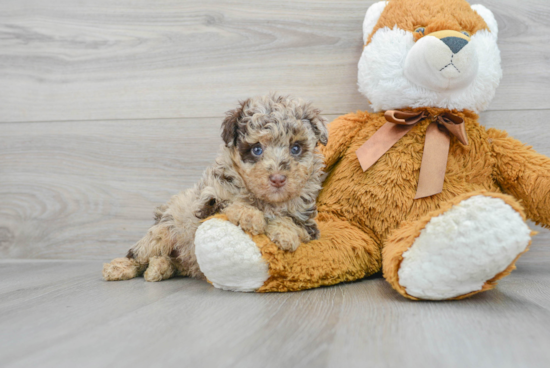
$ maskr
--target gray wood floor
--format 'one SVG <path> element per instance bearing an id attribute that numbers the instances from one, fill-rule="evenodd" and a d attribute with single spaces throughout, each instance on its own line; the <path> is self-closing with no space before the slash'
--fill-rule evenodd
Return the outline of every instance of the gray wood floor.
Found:
<path id="1" fill-rule="evenodd" d="M 541 367 L 548 367 L 550 339 L 548 328 L 550 324 L 550 271 L 547 251 L 528 253 L 520 262 L 518 269 L 512 276 L 502 281 L 498 289 L 460 302 L 410 302 L 401 297 L 380 277 L 354 283 L 310 291 L 278 294 L 246 294 L 220 291 L 201 281 L 180 278 L 157 283 L 147 283 L 141 278 L 125 282 L 102 282 L 98 270 L 102 264 L 96 261 L 0 261 L 0 365 L 4 367 L 316 367 Z"/>
<path id="2" fill-rule="evenodd" d="M 149 285 L 140 279 L 117 283 L 104 283 L 100 277 L 101 262 L 123 254 L 150 226 L 153 208 L 197 180 L 220 146 L 219 127 L 223 114 L 242 98 L 271 91 L 294 94 L 314 101 L 330 118 L 367 107 L 356 87 L 357 64 L 362 48 L 361 23 L 371 0 L 326 1 L 322 0 L 271 1 L 217 0 L 1 0 L 0 5 L 0 367 L 16 367 L 221 366 L 410 367 L 550 367 L 550 231 L 539 228 L 531 251 L 519 261 L 519 268 L 495 290 L 458 303 L 412 303 L 400 297 L 380 278 L 300 293 L 260 295 L 223 292 L 197 280 L 179 279 Z M 500 27 L 499 39 L 505 76 L 491 106 L 480 117 L 485 125 L 503 129 L 550 157 L 550 2 L 546 0 L 478 0 L 494 11 Z"/>

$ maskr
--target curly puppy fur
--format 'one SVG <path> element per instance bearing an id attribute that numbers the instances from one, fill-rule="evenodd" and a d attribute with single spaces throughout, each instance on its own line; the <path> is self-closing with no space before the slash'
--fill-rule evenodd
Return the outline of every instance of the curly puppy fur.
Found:
<path id="1" fill-rule="evenodd" d="M 126 258 L 118 258 L 103 267 L 103 277 L 107 280 L 126 280 L 144 273 L 146 281 L 158 281 L 169 278 L 177 274 L 205 279 L 197 263 L 194 248 L 194 235 L 202 220 L 217 213 L 225 213 L 229 220 L 252 234 L 266 233 L 281 249 L 293 251 L 302 243 L 318 238 L 320 232 L 314 219 L 317 214 L 316 199 L 321 187 L 323 171 L 323 157 L 318 150 L 318 142 L 326 146 L 328 139 L 328 132 L 319 110 L 303 100 L 271 94 L 267 96 L 252 98 L 240 103 L 239 107 L 228 112 L 222 124 L 222 138 L 225 143 L 213 165 L 207 168 L 199 182 L 192 188 L 172 197 L 169 202 L 159 207 L 155 214 L 155 223 L 144 237 L 130 249 Z"/>

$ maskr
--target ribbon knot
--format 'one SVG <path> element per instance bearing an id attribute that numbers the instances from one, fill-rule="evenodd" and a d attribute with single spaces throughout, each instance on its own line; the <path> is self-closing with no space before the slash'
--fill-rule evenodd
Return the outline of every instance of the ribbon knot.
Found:
<path id="1" fill-rule="evenodd" d="M 464 119 L 449 112 L 431 116 L 432 121 L 427 130 L 417 190 L 414 200 L 438 194 L 442 192 L 450 144 L 450 134 L 454 135 L 463 145 L 468 145 L 468 140 L 465 128 Z M 395 110 L 390 110 L 385 112 L 386 123 L 368 140 L 355 152 L 364 172 L 373 165 L 387 151 L 420 121 L 430 117 L 427 111 L 417 112 L 410 112 Z"/>

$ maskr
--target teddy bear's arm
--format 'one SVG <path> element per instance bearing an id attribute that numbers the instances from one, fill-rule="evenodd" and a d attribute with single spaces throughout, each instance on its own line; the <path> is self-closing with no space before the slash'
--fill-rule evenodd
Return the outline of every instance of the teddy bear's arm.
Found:
<path id="1" fill-rule="evenodd" d="M 368 113 L 349 114 L 338 117 L 328 125 L 329 133 L 329 137 L 327 145 L 320 148 L 321 151 L 325 157 L 326 172 L 329 172 L 342 156 L 349 147 L 351 142 L 362 125 L 368 117 Z"/>
<path id="2" fill-rule="evenodd" d="M 550 229 L 550 158 L 538 153 L 529 146 L 525 145 L 521 142 L 510 137 L 505 132 L 489 128 L 488 133 L 497 162 L 495 176 L 500 186 L 507 192 L 520 199 L 529 218 L 545 227 Z"/>

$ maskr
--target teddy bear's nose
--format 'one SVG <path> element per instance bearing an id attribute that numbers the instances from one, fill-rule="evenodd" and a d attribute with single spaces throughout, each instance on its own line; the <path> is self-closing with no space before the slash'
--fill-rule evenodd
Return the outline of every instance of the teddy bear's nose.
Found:
<path id="1" fill-rule="evenodd" d="M 279 188 L 284 186 L 286 182 L 286 176 L 279 174 L 269 175 L 269 179 L 271 183 L 274 187 Z"/>
<path id="2" fill-rule="evenodd" d="M 446 37 L 441 39 L 441 41 L 447 45 L 451 50 L 454 54 L 457 54 L 462 48 L 468 44 L 468 41 L 462 38 L 456 37 Z"/>

